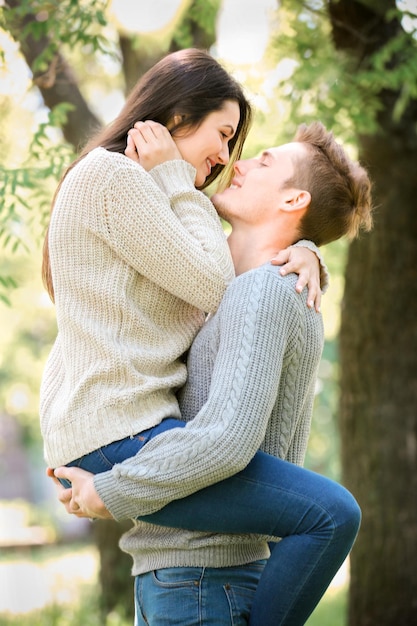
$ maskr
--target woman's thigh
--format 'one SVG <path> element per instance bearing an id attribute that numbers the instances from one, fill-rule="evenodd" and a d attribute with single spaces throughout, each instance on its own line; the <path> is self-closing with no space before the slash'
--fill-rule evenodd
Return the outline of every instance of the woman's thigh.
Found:
<path id="1" fill-rule="evenodd" d="M 153 514 L 138 518 L 144 521 L 166 526 L 191 530 L 237 533 L 259 533 L 272 536 L 283 537 L 296 533 L 304 533 L 326 524 L 335 512 L 342 514 L 352 497 L 342 486 L 320 475 L 259 451 L 247 467 L 241 472 L 221 482 L 212 485 L 180 500 L 175 500 Z"/>
<path id="2" fill-rule="evenodd" d="M 184 427 L 186 423 L 174 418 L 166 418 L 158 425 L 140 432 L 135 435 L 108 444 L 67 464 L 68 467 L 79 467 L 94 474 L 110 471 L 115 464 L 121 463 L 127 459 L 136 455 L 152 438 L 165 431 L 178 427 Z M 66 487 L 71 487 L 70 482 L 64 479 L 60 479 L 61 483 Z"/>
<path id="3" fill-rule="evenodd" d="M 260 561 L 243 566 L 226 568 L 198 568 L 184 567 L 160 569 L 135 577 L 135 596 L 136 626 L 219 626 L 247 626 L 253 599 L 265 562 Z"/>

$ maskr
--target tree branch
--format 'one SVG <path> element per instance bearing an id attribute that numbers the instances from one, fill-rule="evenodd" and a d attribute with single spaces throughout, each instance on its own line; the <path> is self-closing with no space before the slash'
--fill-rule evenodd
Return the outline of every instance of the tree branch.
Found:
<path id="1" fill-rule="evenodd" d="M 9 20 L 7 8 L 5 14 L 7 25 L 10 33 L 19 44 L 22 53 L 33 75 L 33 82 L 40 90 L 46 106 L 51 109 L 64 102 L 72 105 L 71 109 L 67 114 L 67 120 L 62 129 L 65 139 L 74 146 L 77 151 L 85 144 L 91 134 L 101 126 L 101 122 L 91 110 L 78 87 L 77 80 L 65 58 L 58 51 L 54 56 L 46 72 L 38 74 L 33 71 L 35 61 L 51 44 L 49 38 L 45 36 L 35 40 L 28 25 L 36 23 L 36 18 L 35 14 L 29 14 L 17 19 L 14 12 Z M 21 3 L 17 0 L 8 0 L 8 9 L 14 9 L 19 7 Z M 25 37 L 21 36 L 24 31 L 28 33 Z"/>

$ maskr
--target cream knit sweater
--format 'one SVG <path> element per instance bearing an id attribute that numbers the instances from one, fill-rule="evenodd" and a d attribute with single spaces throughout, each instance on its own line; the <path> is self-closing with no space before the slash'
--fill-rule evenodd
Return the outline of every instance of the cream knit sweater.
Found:
<path id="1" fill-rule="evenodd" d="M 90 153 L 67 175 L 59 192 L 50 223 L 49 246 L 55 296 L 58 335 L 45 367 L 41 388 L 40 413 L 46 463 L 52 467 L 62 465 L 104 445 L 155 425 L 168 416 L 180 417 L 176 392 L 186 381 L 186 369 L 183 357 L 204 320 L 204 312 L 215 312 L 227 286 L 234 276 L 232 261 L 220 220 L 209 199 L 194 187 L 195 169 L 180 159 L 156 166 L 150 173 L 123 155 L 98 148 Z"/>

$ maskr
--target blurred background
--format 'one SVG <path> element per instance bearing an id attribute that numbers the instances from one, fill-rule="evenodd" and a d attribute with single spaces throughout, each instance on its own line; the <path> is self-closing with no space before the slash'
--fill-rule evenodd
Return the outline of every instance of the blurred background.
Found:
<path id="1" fill-rule="evenodd" d="M 321 303 L 327 337 L 320 370 L 306 466 L 348 485 L 363 509 L 363 525 L 352 555 L 308 623 L 312 626 L 407 626 L 417 622 L 416 572 L 417 548 L 417 322 L 414 306 L 417 302 L 417 0 L 108 0 L 0 0 L 0 581 L 0 625 L 131 625 L 133 605 L 129 558 L 117 549 L 117 540 L 125 526 L 71 519 L 57 502 L 54 489 L 45 476 L 38 413 L 40 376 L 56 332 L 54 309 L 42 285 L 40 274 L 43 237 L 57 180 L 93 130 L 110 122 L 119 113 L 127 93 L 141 75 L 167 52 L 188 47 L 206 48 L 243 84 L 257 114 L 243 156 L 254 156 L 261 148 L 290 141 L 299 123 L 321 120 L 369 170 L 374 183 L 375 229 L 350 245 L 342 240 L 322 249 L 331 274 L 331 284 Z"/>

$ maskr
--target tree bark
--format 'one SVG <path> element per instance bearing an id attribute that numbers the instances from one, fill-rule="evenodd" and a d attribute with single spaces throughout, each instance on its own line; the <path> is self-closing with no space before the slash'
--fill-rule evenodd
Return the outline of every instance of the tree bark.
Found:
<path id="1" fill-rule="evenodd" d="M 133 523 L 131 520 L 121 523 L 109 520 L 97 520 L 93 525 L 93 536 L 100 555 L 100 561 L 99 580 L 101 591 L 99 602 L 103 623 L 106 622 L 106 618 L 112 611 L 117 610 L 121 617 L 131 619 L 134 615 L 134 580 L 131 574 L 132 562 L 132 557 L 121 551 L 118 545 L 121 535 L 132 527 Z"/>
<path id="2" fill-rule="evenodd" d="M 76 151 L 80 150 L 88 140 L 92 133 L 99 129 L 101 125 L 100 121 L 91 110 L 87 104 L 78 86 L 76 78 L 67 62 L 61 54 L 57 52 L 46 73 L 33 75 L 33 82 L 39 89 L 46 105 L 50 110 L 60 103 L 68 103 L 72 105 L 71 109 L 67 114 L 67 120 L 62 129 L 66 141 L 73 145 Z M 11 34 L 20 45 L 21 51 L 29 68 L 33 70 L 35 60 L 50 44 L 49 38 L 45 37 L 35 39 L 27 28 L 30 24 L 36 22 L 35 14 L 29 14 L 17 20 L 15 13 L 11 19 L 9 13 L 5 11 L 6 21 Z M 20 5 L 19 0 L 7 0 L 7 4 L 10 9 L 17 9 Z M 25 37 L 21 36 L 24 31 L 28 33 Z"/>
<path id="3" fill-rule="evenodd" d="M 163 55 L 163 51 L 156 48 L 149 49 L 145 44 L 141 46 L 136 43 L 135 45 L 130 37 L 120 33 L 119 36 L 119 45 L 122 56 L 123 75 L 125 80 L 125 94 L 128 95 L 141 76 L 161 59 Z"/>
<path id="4" fill-rule="evenodd" d="M 411 102 L 400 120 L 396 120 L 393 112 L 399 93 L 386 91 L 380 93 L 379 130 L 376 134 L 359 137 L 360 160 L 368 167 L 374 184 L 375 224 L 373 232 L 354 242 L 349 248 L 340 338 L 341 368 L 341 406 L 342 464 L 344 481 L 358 499 L 363 515 L 362 526 L 351 556 L 351 576 L 349 610 L 349 626 L 407 626 L 417 622 L 417 600 L 415 579 L 417 552 L 417 318 L 413 307 L 417 304 L 417 213 L 415 203 L 417 195 L 417 136 L 416 131 L 417 103 Z M 354 64 L 366 62 L 372 52 L 386 43 L 401 26 L 397 21 L 386 22 L 385 15 L 396 2 L 362 3 L 343 0 L 329 3 L 334 39 L 338 48 L 348 51 Z"/>

